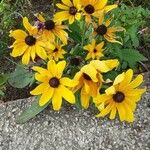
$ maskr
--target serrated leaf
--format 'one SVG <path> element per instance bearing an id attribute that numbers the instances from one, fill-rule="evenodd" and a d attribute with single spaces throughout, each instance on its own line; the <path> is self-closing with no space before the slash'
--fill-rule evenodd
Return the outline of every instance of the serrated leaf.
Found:
<path id="1" fill-rule="evenodd" d="M 32 83 L 34 79 L 33 76 L 35 75 L 27 69 L 24 65 L 19 65 L 15 68 L 17 69 L 12 73 L 11 73 L 9 78 L 8 81 L 10 85 L 16 88 L 23 88 L 27 86 L 28 85 L 32 85 L 29 83 Z"/>
<path id="2" fill-rule="evenodd" d="M 126 61 L 128 63 L 129 67 L 134 68 L 135 67 L 137 62 L 143 61 L 147 61 L 148 59 L 140 53 L 138 53 L 140 52 L 134 49 L 123 49 L 121 50 L 115 50 L 116 57 L 117 55 L 121 60 L 122 61 Z"/>
<path id="3" fill-rule="evenodd" d="M 41 107 L 40 105 L 39 107 L 39 97 L 35 97 L 35 99 L 29 108 L 28 108 L 24 111 L 18 116 L 16 118 L 16 122 L 20 124 L 22 124 L 28 121 L 34 117 L 47 107 L 49 104 L 49 102 L 45 105 Z"/>

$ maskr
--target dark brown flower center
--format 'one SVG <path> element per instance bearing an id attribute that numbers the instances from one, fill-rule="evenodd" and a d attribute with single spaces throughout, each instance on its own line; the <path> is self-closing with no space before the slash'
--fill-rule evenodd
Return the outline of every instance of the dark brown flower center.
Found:
<path id="1" fill-rule="evenodd" d="M 95 13 L 94 12 L 95 10 L 93 6 L 89 4 L 90 5 L 88 5 L 83 9 L 89 14 Z"/>
<path id="2" fill-rule="evenodd" d="M 73 66 L 79 66 L 81 61 L 81 59 L 76 57 L 70 59 L 70 64 Z"/>
<path id="3" fill-rule="evenodd" d="M 124 101 L 125 97 L 124 93 L 123 93 L 119 91 L 117 93 L 113 95 L 113 100 L 118 103 L 120 103 Z"/>
<path id="4" fill-rule="evenodd" d="M 50 20 L 47 20 L 45 23 L 45 29 L 50 30 L 54 29 L 55 25 L 54 21 Z"/>
<path id="5" fill-rule="evenodd" d="M 88 80 L 92 80 L 90 76 L 85 73 L 83 73 L 83 75 L 84 79 Z"/>
<path id="6" fill-rule="evenodd" d="M 36 37 L 35 39 L 34 37 L 30 35 L 25 38 L 25 43 L 30 46 L 31 46 L 35 45 L 36 41 Z"/>
<path id="7" fill-rule="evenodd" d="M 49 83 L 51 87 L 56 88 L 60 85 L 60 82 L 58 78 L 54 77 L 50 79 Z"/>
<path id="8" fill-rule="evenodd" d="M 70 6 L 69 13 L 72 15 L 76 15 L 77 11 L 77 8 L 73 6 L 71 8 Z"/>
<path id="9" fill-rule="evenodd" d="M 56 48 L 52 51 L 54 52 L 58 52 L 58 48 Z"/>
<path id="10" fill-rule="evenodd" d="M 93 52 L 96 53 L 97 51 L 95 48 Z"/>
<path id="11" fill-rule="evenodd" d="M 97 27 L 96 31 L 99 35 L 103 35 L 107 33 L 107 27 L 106 26 L 102 24 L 103 25 L 98 26 L 98 29 Z"/>

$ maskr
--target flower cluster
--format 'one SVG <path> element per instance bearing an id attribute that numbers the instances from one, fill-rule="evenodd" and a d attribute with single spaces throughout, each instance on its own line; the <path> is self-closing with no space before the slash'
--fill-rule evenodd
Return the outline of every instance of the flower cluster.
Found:
<path id="1" fill-rule="evenodd" d="M 121 121 L 133 122 L 134 118 L 133 114 L 136 108 L 136 104 L 140 99 L 142 95 L 146 90 L 145 88 L 137 88 L 143 81 L 143 75 L 138 75 L 132 82 L 133 71 L 130 69 L 116 76 L 115 80 L 105 79 L 104 76 L 111 71 L 116 69 L 119 64 L 119 60 L 111 58 L 105 59 L 104 55 L 106 43 L 113 43 L 124 44 L 118 39 L 122 39 L 116 35 L 116 32 L 120 32 L 125 30 L 124 28 L 111 25 L 114 16 L 106 18 L 108 12 L 117 7 L 117 5 L 107 5 L 107 0 L 62 0 L 62 3 L 57 3 L 56 5 L 60 10 L 52 17 L 46 17 L 41 13 L 35 15 L 36 19 L 33 24 L 29 23 L 28 17 L 23 17 L 23 26 L 25 27 L 26 31 L 19 29 L 10 32 L 10 37 L 14 37 L 15 41 L 10 48 L 13 48 L 11 55 L 13 57 L 18 57 L 22 56 L 22 63 L 29 66 L 31 61 L 34 64 L 33 69 L 35 72 L 35 78 L 39 85 L 35 89 L 31 91 L 31 95 L 40 95 L 39 102 L 39 106 L 43 106 L 51 101 L 54 110 L 60 110 L 63 99 L 72 104 L 76 104 L 76 95 L 79 95 L 82 108 L 88 109 L 91 100 L 93 102 L 100 112 L 96 117 L 102 117 L 110 113 L 110 119 L 114 119 L 118 111 L 118 113 Z M 82 43 L 76 43 L 81 45 L 78 54 L 72 55 L 70 48 L 72 42 L 68 33 L 71 33 L 69 26 L 77 22 L 81 22 L 80 23 L 92 28 L 92 32 L 89 36 L 88 42 L 82 39 Z M 37 57 L 44 61 L 43 62 L 42 66 L 38 66 L 36 59 Z M 43 68 L 45 64 L 47 64 L 47 69 Z M 104 86 L 108 88 L 103 88 Z"/>

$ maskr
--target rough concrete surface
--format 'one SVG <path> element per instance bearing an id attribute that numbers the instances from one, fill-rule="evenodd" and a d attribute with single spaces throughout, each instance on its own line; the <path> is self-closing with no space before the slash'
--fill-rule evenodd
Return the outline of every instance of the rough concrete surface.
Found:
<path id="1" fill-rule="evenodd" d="M 134 123 L 130 124 L 125 122 L 121 123 L 118 119 L 112 121 L 107 118 L 95 118 L 95 110 L 91 109 L 85 110 L 79 110 L 74 107 L 65 105 L 60 112 L 54 112 L 53 110 L 47 109 L 33 119 L 26 123 L 21 125 L 16 123 L 15 119 L 16 115 L 24 109 L 29 106 L 33 98 L 19 100 L 12 102 L 0 104 L 0 150 L 149 150 L 150 144 L 150 106 L 149 102 L 150 93 L 150 89 L 148 89 L 146 94 L 145 94 L 140 102 L 137 107 L 135 114 L 136 119 Z"/>

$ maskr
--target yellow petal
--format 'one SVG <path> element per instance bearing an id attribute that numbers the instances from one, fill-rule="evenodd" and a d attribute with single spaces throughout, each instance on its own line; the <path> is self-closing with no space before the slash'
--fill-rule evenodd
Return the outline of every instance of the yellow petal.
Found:
<path id="1" fill-rule="evenodd" d="M 85 66 L 81 68 L 81 71 L 86 74 L 95 82 L 97 82 L 98 81 L 97 76 L 97 71 L 96 70 L 92 65 L 88 64 L 89 65 L 85 65 Z"/>
<path id="2" fill-rule="evenodd" d="M 68 17 L 70 16 L 68 12 L 69 11 L 63 11 L 61 12 L 57 12 L 54 16 L 54 21 L 64 21 L 70 18 Z"/>
<path id="3" fill-rule="evenodd" d="M 30 48 L 28 48 L 24 54 L 22 58 L 22 63 L 26 65 L 29 63 L 30 59 Z"/>
<path id="4" fill-rule="evenodd" d="M 37 46 L 36 47 L 36 52 L 38 56 L 44 60 L 48 59 L 47 58 L 47 55 L 45 49 L 43 47 Z"/>
<path id="5" fill-rule="evenodd" d="M 138 75 L 129 85 L 131 88 L 135 88 L 139 86 L 143 81 L 143 76 L 142 75 Z"/>
<path id="6" fill-rule="evenodd" d="M 134 70 L 130 69 L 125 72 L 125 76 L 124 80 L 120 83 L 120 88 L 122 88 L 127 87 L 130 82 L 131 82 L 133 75 L 133 71 Z"/>
<path id="7" fill-rule="evenodd" d="M 103 48 L 104 44 L 104 42 L 99 43 L 95 48 L 98 50 L 101 50 Z"/>
<path id="8" fill-rule="evenodd" d="M 23 44 L 22 44 L 15 46 L 11 54 L 12 57 L 17 57 L 23 55 L 26 50 L 27 50 L 28 46 Z"/>
<path id="9" fill-rule="evenodd" d="M 45 92 L 49 87 L 50 86 L 46 83 L 42 83 L 36 87 L 36 88 L 29 93 L 32 95 L 39 95 Z"/>
<path id="10" fill-rule="evenodd" d="M 111 111 L 110 116 L 109 118 L 112 119 L 114 119 L 116 115 L 116 107 L 114 106 Z"/>
<path id="11" fill-rule="evenodd" d="M 74 16 L 70 16 L 69 19 L 69 24 L 72 24 L 73 23 L 75 19 Z"/>
<path id="12" fill-rule="evenodd" d="M 54 60 L 50 60 L 47 65 L 48 71 L 54 76 L 56 76 L 57 70 L 57 66 Z"/>
<path id="13" fill-rule="evenodd" d="M 56 111 L 60 110 L 62 103 L 62 96 L 59 94 L 61 94 L 59 89 L 55 89 L 52 100 L 53 109 Z"/>
<path id="14" fill-rule="evenodd" d="M 108 95 L 112 95 L 116 93 L 116 90 L 114 86 L 112 86 L 108 88 L 105 90 L 106 95 L 107 94 Z"/>
<path id="15" fill-rule="evenodd" d="M 133 112 L 130 106 L 125 103 L 124 102 L 124 106 L 126 111 L 126 119 L 125 120 L 129 122 L 133 122 L 134 121 L 134 117 Z"/>
<path id="16" fill-rule="evenodd" d="M 104 11 L 105 9 L 105 13 L 107 13 L 113 9 L 117 8 L 119 6 L 115 4 L 113 5 L 111 5 L 105 6 Z"/>
<path id="17" fill-rule="evenodd" d="M 64 10 L 69 10 L 69 7 L 64 5 L 60 3 L 57 3 L 56 6 L 61 9 Z"/>
<path id="18" fill-rule="evenodd" d="M 109 113 L 110 113 L 111 110 L 114 104 L 113 103 L 109 103 L 111 104 L 108 104 L 106 108 L 105 108 L 100 112 L 101 113 L 95 116 L 97 117 L 103 117 L 107 115 Z"/>
<path id="19" fill-rule="evenodd" d="M 78 12 L 75 16 L 76 21 L 77 20 L 80 20 L 81 18 L 81 14 L 79 13 Z"/>
<path id="20" fill-rule="evenodd" d="M 125 108 L 123 103 L 118 103 L 116 104 L 119 115 L 121 121 L 124 121 L 126 119 L 126 115 Z"/>
<path id="21" fill-rule="evenodd" d="M 69 79 L 70 78 L 64 77 L 60 79 L 60 83 L 63 85 L 70 87 L 75 87 L 78 83 L 78 81 Z"/>
<path id="22" fill-rule="evenodd" d="M 75 97 L 72 91 L 68 89 L 62 85 L 60 85 L 60 91 L 63 98 L 70 103 L 73 104 L 75 103 Z"/>
<path id="23" fill-rule="evenodd" d="M 73 6 L 72 2 L 69 0 L 62 0 L 63 3 L 68 6 Z"/>
<path id="24" fill-rule="evenodd" d="M 46 77 L 46 74 L 43 74 L 35 73 L 35 79 L 40 82 L 45 82 L 46 80 L 48 84 L 49 79 L 47 75 Z"/>
<path id="25" fill-rule="evenodd" d="M 106 94 L 103 94 L 99 95 L 97 97 L 93 98 L 93 102 L 96 104 L 104 103 L 106 101 L 112 98 L 111 97 L 111 96 Z"/>
<path id="26" fill-rule="evenodd" d="M 33 69 L 33 70 L 38 72 L 42 75 L 44 75 L 50 77 L 52 76 L 50 72 L 50 71 L 47 70 L 41 67 L 35 66 L 31 68 Z"/>
<path id="27" fill-rule="evenodd" d="M 117 67 L 118 67 L 119 63 L 120 62 L 116 59 L 114 59 L 110 60 L 102 61 L 109 67 L 109 71 Z"/>
<path id="28" fill-rule="evenodd" d="M 20 39 L 24 40 L 27 36 L 27 33 L 22 30 L 18 29 L 14 31 L 10 31 L 10 35 L 9 36 L 14 38 L 17 39 L 22 40 Z"/>
<path id="29" fill-rule="evenodd" d="M 45 22 L 45 21 L 44 17 L 40 14 L 39 13 L 34 15 L 37 17 L 38 21 L 39 19 L 41 22 Z"/>
<path id="30" fill-rule="evenodd" d="M 125 73 L 123 71 L 123 73 L 118 75 L 115 79 L 113 85 L 116 85 L 122 82 L 125 78 Z"/>
<path id="31" fill-rule="evenodd" d="M 95 6 L 96 9 L 100 9 L 100 10 L 104 8 L 106 5 L 108 0 L 100 0 L 100 2 L 99 0 Z"/>
<path id="32" fill-rule="evenodd" d="M 57 71 L 56 69 L 57 73 L 57 77 L 60 78 L 62 75 L 66 65 L 66 62 L 64 61 L 60 61 L 57 65 Z"/>
<path id="33" fill-rule="evenodd" d="M 81 89 L 81 95 L 80 93 L 81 97 L 81 104 L 84 109 L 87 109 L 89 106 L 89 102 L 90 96 L 86 93 L 84 88 Z"/>
<path id="34" fill-rule="evenodd" d="M 52 88 L 48 88 L 48 90 L 45 90 L 45 91 L 42 95 L 39 100 L 39 104 L 40 106 L 44 106 L 49 100 L 50 102 L 51 97 L 52 98 L 54 91 L 54 89 Z"/>
<path id="35" fill-rule="evenodd" d="M 35 52 L 36 54 L 35 46 L 32 46 L 31 49 L 30 53 L 32 60 L 33 62 L 34 60 L 36 55 Z"/>

